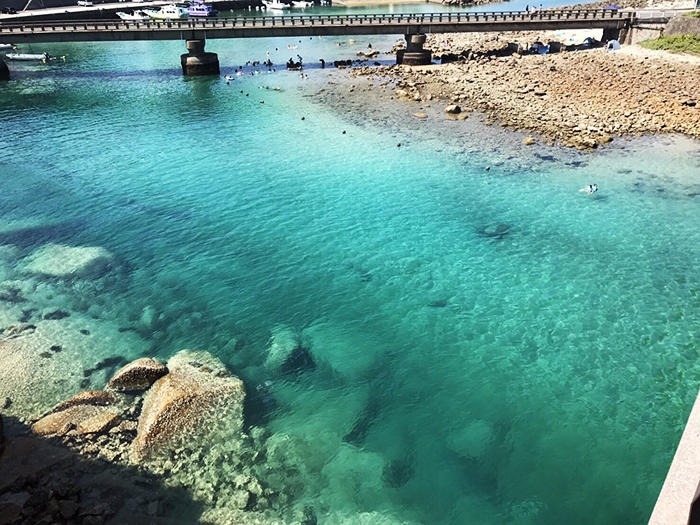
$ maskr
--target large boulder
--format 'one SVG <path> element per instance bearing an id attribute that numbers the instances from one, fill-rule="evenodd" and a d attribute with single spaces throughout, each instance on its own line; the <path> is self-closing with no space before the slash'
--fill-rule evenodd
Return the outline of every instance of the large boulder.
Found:
<path id="1" fill-rule="evenodd" d="M 78 434 L 86 434 L 103 432 L 108 430 L 118 422 L 118 415 L 114 412 L 104 407 L 92 405 L 76 405 L 61 411 L 51 413 L 41 419 L 32 425 L 32 430 L 35 434 L 43 436 L 60 435 L 64 435 L 75 429 Z"/>
<path id="2" fill-rule="evenodd" d="M 114 256 L 107 250 L 101 247 L 74 247 L 56 244 L 48 244 L 37 250 L 27 258 L 25 268 L 27 272 L 62 278 L 98 278 L 110 269 L 114 261 Z"/>
<path id="3" fill-rule="evenodd" d="M 230 374 L 223 363 L 207 352 L 184 350 L 178 353 L 168 361 L 168 374 L 157 380 L 146 394 L 137 428 L 137 435 L 132 444 L 132 457 L 134 461 L 141 461 L 168 447 L 176 446 L 184 440 L 196 439 L 197 431 L 209 428 L 218 421 L 224 421 L 229 431 L 241 430 L 243 423 L 243 405 L 245 394 L 243 382 Z"/>
<path id="4" fill-rule="evenodd" d="M 152 358 L 144 357 L 131 362 L 118 370 L 108 383 L 108 388 L 122 392 L 134 392 L 147 390 L 157 380 L 166 374 L 168 371 L 167 367 L 161 362 Z"/>

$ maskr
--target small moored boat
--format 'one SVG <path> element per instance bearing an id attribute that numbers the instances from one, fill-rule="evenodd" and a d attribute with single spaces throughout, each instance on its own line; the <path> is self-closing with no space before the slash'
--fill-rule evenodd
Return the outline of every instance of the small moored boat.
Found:
<path id="1" fill-rule="evenodd" d="M 314 6 L 314 2 L 310 0 L 292 0 L 292 7 L 295 8 L 307 8 L 312 7 Z"/>
<path id="2" fill-rule="evenodd" d="M 282 11 L 291 9 L 291 5 L 287 3 L 283 2 L 279 0 L 261 0 L 267 9 L 275 11 Z"/>
<path id="3" fill-rule="evenodd" d="M 26 61 L 50 61 L 53 57 L 48 53 L 5 53 L 5 57 L 11 60 Z"/>
<path id="4" fill-rule="evenodd" d="M 149 15 L 142 10 L 135 10 L 131 13 L 128 13 L 120 11 L 115 13 L 119 18 L 126 21 L 144 21 L 152 19 Z"/>
<path id="5" fill-rule="evenodd" d="M 210 5 L 208 5 L 201 1 L 195 1 L 188 6 L 187 11 L 189 16 L 194 17 L 214 17 L 218 14 L 216 10 Z"/>
<path id="6" fill-rule="evenodd" d="M 158 20 L 165 20 L 184 19 L 188 18 L 188 13 L 187 9 L 173 4 L 168 4 L 157 10 L 153 9 L 142 9 L 146 14 L 153 19 Z"/>

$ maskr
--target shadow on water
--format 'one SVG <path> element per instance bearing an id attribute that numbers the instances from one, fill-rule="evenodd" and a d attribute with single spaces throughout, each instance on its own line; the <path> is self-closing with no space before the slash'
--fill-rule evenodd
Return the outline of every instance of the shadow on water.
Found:
<path id="1" fill-rule="evenodd" d="M 0 231 L 0 244 L 10 244 L 25 248 L 34 246 L 48 242 L 58 242 L 72 238 L 76 232 L 81 231 L 81 225 L 79 221 L 66 221 L 56 224 L 50 224 L 22 227 L 5 231 Z"/>
<path id="2" fill-rule="evenodd" d="M 184 490 L 165 487 L 157 478 L 133 468 L 85 458 L 73 451 L 53 441 L 33 435 L 27 426 L 12 417 L 5 417 L 5 438 L 4 449 L 0 443 L 0 506 L 4 523 L 78 523 L 135 524 L 189 524 L 198 522 L 203 509 Z"/>

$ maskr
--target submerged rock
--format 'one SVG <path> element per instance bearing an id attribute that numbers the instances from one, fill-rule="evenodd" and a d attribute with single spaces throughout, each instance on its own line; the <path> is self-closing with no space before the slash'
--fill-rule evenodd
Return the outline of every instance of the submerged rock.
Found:
<path id="1" fill-rule="evenodd" d="M 410 480 L 414 473 L 414 469 L 412 461 L 409 457 L 402 459 L 396 459 L 385 464 L 382 475 L 382 479 L 387 486 L 393 488 L 399 488 L 405 485 Z"/>
<path id="2" fill-rule="evenodd" d="M 488 422 L 484 420 L 475 420 L 467 424 L 456 429 L 448 434 L 446 443 L 448 448 L 460 456 L 467 459 L 474 458 L 479 458 L 484 455 L 494 439 L 494 431 L 492 425 Z"/>
<path id="3" fill-rule="evenodd" d="M 106 249 L 99 247 L 76 247 L 54 244 L 49 244 L 37 250 L 27 258 L 25 268 L 27 272 L 62 278 L 74 278 L 74 277 L 91 279 L 100 277 L 110 269 L 114 261 L 114 256 Z"/>
<path id="4" fill-rule="evenodd" d="M 267 356 L 265 362 L 265 367 L 271 370 L 275 370 L 279 369 L 292 353 L 299 343 L 299 336 L 290 328 L 284 325 L 280 325 L 275 327 L 272 331 L 269 344 L 267 350 Z"/>
<path id="5" fill-rule="evenodd" d="M 207 352 L 183 350 L 168 360 L 168 373 L 155 382 L 145 396 L 142 410 L 138 422 L 137 435 L 132 444 L 132 458 L 136 461 L 140 461 L 182 440 L 189 440 L 197 430 L 209 427 L 212 422 L 225 414 L 227 428 L 232 429 L 243 429 L 243 404 L 245 396 L 243 381 L 229 374 L 222 362 Z"/>
<path id="6" fill-rule="evenodd" d="M 118 391 L 126 392 L 130 392 L 147 390 L 157 380 L 166 374 L 168 370 L 164 364 L 157 360 L 152 358 L 145 357 L 136 360 L 126 365 L 116 372 L 108 383 L 108 388 Z"/>
<path id="7" fill-rule="evenodd" d="M 508 224 L 500 223 L 496 223 L 483 226 L 477 229 L 477 234 L 483 237 L 496 239 L 500 240 L 511 232 L 511 228 Z"/>
<path id="8" fill-rule="evenodd" d="M 293 350 L 281 366 L 281 371 L 285 374 L 298 374 L 307 371 L 312 370 L 316 368 L 316 364 L 309 349 L 300 344 L 293 349 Z"/>

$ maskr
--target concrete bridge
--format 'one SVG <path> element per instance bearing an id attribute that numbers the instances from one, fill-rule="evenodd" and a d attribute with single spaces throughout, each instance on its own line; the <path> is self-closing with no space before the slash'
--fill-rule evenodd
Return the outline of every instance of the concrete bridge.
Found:
<path id="1" fill-rule="evenodd" d="M 194 20 L 150 21 L 97 20 L 3 23 L 0 27 L 0 42 L 17 43 L 152 40 L 186 40 L 189 53 L 181 57 L 184 74 L 218 74 L 218 60 L 215 54 L 203 52 L 205 39 L 353 35 L 406 34 L 407 50 L 396 58 L 399 63 L 414 64 L 430 64 L 431 52 L 422 48 L 426 33 L 526 31 L 603 28 L 605 38 L 616 38 L 620 30 L 634 23 L 635 13 L 615 10 L 547 10 L 534 13 L 516 12 L 468 12 L 446 13 L 334 15 L 239 17 Z"/>

